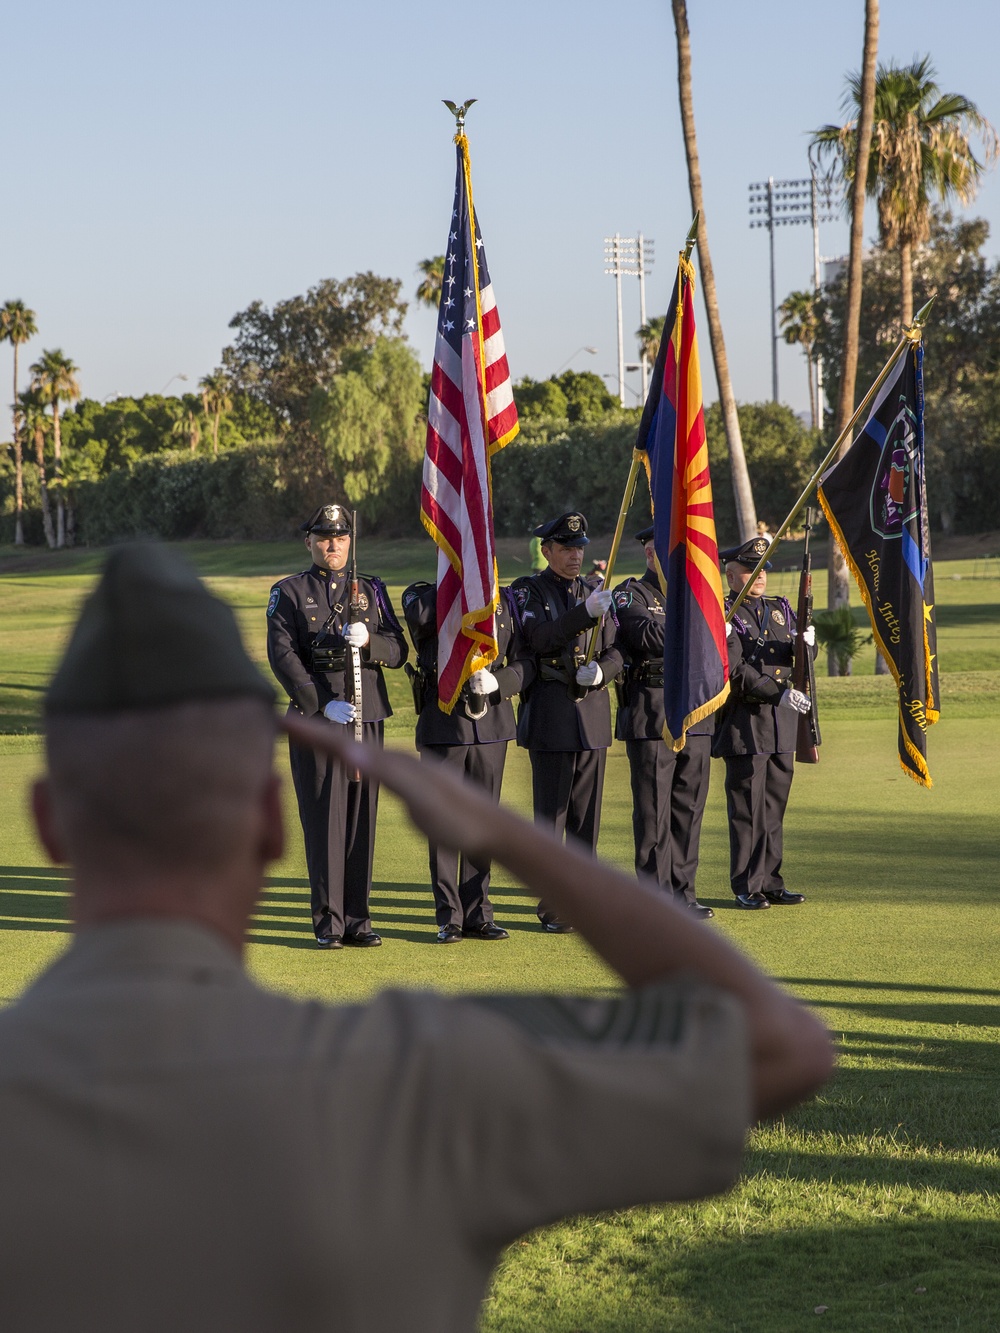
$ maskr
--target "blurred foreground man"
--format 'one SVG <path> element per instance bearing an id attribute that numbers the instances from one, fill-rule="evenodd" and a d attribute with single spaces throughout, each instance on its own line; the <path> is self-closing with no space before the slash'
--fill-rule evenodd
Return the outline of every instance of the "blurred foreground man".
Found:
<path id="1" fill-rule="evenodd" d="M 652 876 L 682 906 L 703 919 L 715 915 L 711 908 L 697 901 L 695 886 L 702 821 L 709 787 L 714 716 L 704 719 L 689 729 L 684 748 L 676 753 L 664 740 L 665 714 L 663 684 L 665 605 L 657 571 L 653 528 L 648 526 L 635 535 L 643 545 L 647 568 L 641 579 L 627 579 L 614 592 L 614 611 L 618 624 L 618 645 L 626 660 L 616 724 L 616 739 L 624 740 L 630 767 L 636 873 Z"/>
<path id="2" fill-rule="evenodd" d="M 41 840 L 54 861 L 70 863 L 76 936 L 71 946 L 0 1019 L 0 1327 L 7 1333 L 198 1333 L 472 1332 L 499 1251 L 520 1233 L 569 1214 L 723 1190 L 739 1172 L 745 1131 L 756 1117 L 780 1112 L 821 1085 L 832 1065 L 825 1029 L 742 957 L 656 894 L 527 824 L 440 766 L 349 740 L 347 729 L 291 716 L 283 724 L 296 741 L 397 791 L 427 838 L 498 860 L 573 923 L 630 988 L 600 999 L 519 996 L 467 998 L 388 992 L 367 1003 L 330 1008 L 262 991 L 242 971 L 242 945 L 267 864 L 283 849 L 270 690 L 244 655 L 232 614 L 162 547 L 118 550 L 80 619 L 47 698 L 47 775 L 35 784 L 32 803 Z M 613 900 L 626 902 L 632 924 L 625 929 Z"/>
<path id="3" fill-rule="evenodd" d="M 289 697 L 289 711 L 305 716 L 321 715 L 334 724 L 349 726 L 360 716 L 364 744 L 382 745 L 385 719 L 392 715 L 382 668 L 399 668 L 409 651 L 381 579 L 359 576 L 357 597 L 353 604 L 349 565 L 353 535 L 350 511 L 337 504 L 321 506 L 303 526 L 306 547 L 313 561 L 309 569 L 281 580 L 272 588 L 267 608 L 268 663 Z M 379 786 L 308 750 L 290 743 L 289 758 L 305 845 L 314 931 L 320 948 L 377 947 L 383 941 L 372 929 L 369 914 Z"/>
<path id="4" fill-rule="evenodd" d="M 796 618 L 787 598 L 766 596 L 768 562 L 754 581 L 733 618 L 729 642 L 731 695 L 717 713 L 713 755 L 724 758 L 730 841 L 730 878 L 738 909 L 753 910 L 802 904 L 806 896 L 786 889 L 782 875 L 783 820 L 792 782 L 799 714 L 809 711 L 809 698 L 791 685 Z M 747 583 L 770 542 L 760 535 L 737 547 L 720 552 L 730 590 L 727 609 Z M 804 641 L 815 655 L 815 627 L 807 627 Z"/>

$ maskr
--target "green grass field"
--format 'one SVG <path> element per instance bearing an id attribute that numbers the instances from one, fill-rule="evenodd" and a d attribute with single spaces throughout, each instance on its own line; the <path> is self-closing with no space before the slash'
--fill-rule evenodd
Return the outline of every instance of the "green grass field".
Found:
<path id="1" fill-rule="evenodd" d="M 810 899 L 802 909 L 742 915 L 731 908 L 721 773 L 715 773 L 705 823 L 698 895 L 718 909 L 707 929 L 722 930 L 820 1012 L 835 1032 L 841 1053 L 838 1073 L 819 1099 L 753 1134 L 744 1177 L 732 1194 L 702 1204 L 637 1210 L 564 1224 L 521 1240 L 508 1252 L 483 1317 L 488 1333 L 631 1333 L 799 1330 L 819 1320 L 829 1330 L 987 1330 L 1000 1328 L 1000 921 L 997 755 L 1000 751 L 1000 580 L 975 578 L 972 560 L 936 567 L 943 720 L 928 734 L 933 790 L 920 790 L 897 767 L 892 682 L 872 675 L 871 649 L 856 660 L 854 678 L 819 681 L 824 740 L 820 765 L 798 769 L 786 825 L 788 879 Z M 253 933 L 249 964 L 260 980 L 285 991 L 335 1000 L 361 997 L 388 983 L 439 987 L 596 990 L 615 982 L 576 937 L 544 937 L 535 926 L 532 905 L 502 873 L 495 881 L 497 917 L 512 930 L 509 944 L 436 947 L 424 848 L 391 799 L 384 800 L 380 821 L 372 918 L 387 947 L 329 955 L 312 948 L 304 867 L 292 805 L 288 856 L 272 872 Z M 99 565 L 99 552 L 17 553 L 0 551 L 4 646 L 0 676 L 0 941 L 0 994 L 11 999 L 68 940 L 65 874 L 46 865 L 27 825 L 24 789 L 41 763 L 37 731 L 41 695 L 79 602 Z M 213 586 L 237 607 L 251 652 L 263 658 L 263 608 L 271 579 L 302 566 L 297 546 L 191 544 L 187 549 Z M 609 758 L 601 852 L 625 867 L 631 860 L 630 800 L 624 751 L 616 746 Z M 428 543 L 391 543 L 365 564 L 386 574 L 393 593 L 434 568 Z M 413 716 L 401 673 L 393 673 L 392 744 L 409 744 Z M 513 807 L 528 810 L 529 774 L 524 754 L 511 750 L 504 796 Z M 500 554 L 505 579 L 525 571 L 515 544 Z M 639 572 L 634 552 L 621 572 Z"/>

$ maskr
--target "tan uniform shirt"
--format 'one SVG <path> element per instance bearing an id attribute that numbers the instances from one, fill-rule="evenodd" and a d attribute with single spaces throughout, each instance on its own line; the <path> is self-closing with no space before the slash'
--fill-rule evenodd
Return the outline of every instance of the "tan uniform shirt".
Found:
<path id="1" fill-rule="evenodd" d="M 499 1250 L 520 1233 L 566 1214 L 715 1192 L 728 1186 L 739 1169 L 748 1115 L 747 1059 L 740 1006 L 707 987 L 675 985 L 598 1001 L 515 996 L 493 1001 L 388 991 L 367 1005 L 332 1008 L 259 990 L 218 938 L 193 924 L 135 922 L 92 928 L 0 1018 L 0 1328 L 6 1333 L 93 1330 L 103 1333 L 312 1333 L 319 1330 L 436 1333 L 472 1329 Z"/>

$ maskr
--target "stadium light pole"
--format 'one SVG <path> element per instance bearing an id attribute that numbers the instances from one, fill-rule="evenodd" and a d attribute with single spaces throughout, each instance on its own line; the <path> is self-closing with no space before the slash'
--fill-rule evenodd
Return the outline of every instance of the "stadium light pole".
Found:
<path id="1" fill-rule="evenodd" d="M 774 231 L 777 226 L 811 224 L 813 229 L 814 273 L 814 290 L 817 297 L 821 287 L 818 222 L 832 220 L 831 183 L 826 180 L 820 185 L 814 165 L 810 159 L 810 179 L 776 180 L 770 176 L 766 182 L 751 183 L 749 187 L 750 228 L 767 227 L 769 234 L 772 361 L 772 399 L 778 402 L 778 344 L 775 272 Z M 822 395 L 818 386 L 818 420 L 822 423 Z M 817 362 L 817 385 L 822 385 L 821 364 Z M 821 191 L 824 197 L 821 205 L 819 198 Z"/>
<path id="2" fill-rule="evenodd" d="M 626 238 L 617 233 L 612 237 L 605 237 L 605 273 L 615 276 L 616 285 L 618 372 L 619 400 L 621 406 L 625 407 L 624 352 L 621 277 L 625 276 L 638 276 L 641 271 L 638 265 L 638 248 L 636 238 Z"/>

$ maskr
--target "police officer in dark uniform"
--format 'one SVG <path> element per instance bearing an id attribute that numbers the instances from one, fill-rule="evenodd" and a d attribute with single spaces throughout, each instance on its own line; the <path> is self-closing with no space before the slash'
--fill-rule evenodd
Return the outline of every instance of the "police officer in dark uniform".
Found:
<path id="1" fill-rule="evenodd" d="M 697 902 L 695 888 L 701 826 L 709 786 L 713 716 L 701 721 L 688 730 L 684 748 L 676 753 L 663 738 L 665 719 L 663 691 L 664 601 L 656 568 L 652 526 L 635 534 L 643 544 L 647 568 L 641 579 L 628 579 L 615 589 L 613 607 L 618 626 L 618 645 L 625 658 L 625 670 L 620 690 L 615 737 L 625 742 L 631 776 L 636 873 L 651 876 L 692 912 L 703 918 L 714 916 L 713 909 Z"/>
<path id="2" fill-rule="evenodd" d="M 535 528 L 548 568 L 511 585 L 520 619 L 525 653 L 530 657 L 536 675 L 524 690 L 518 717 L 517 744 L 528 749 L 532 768 L 535 821 L 552 824 L 561 836 L 564 832 L 596 850 L 607 749 L 612 739 L 608 686 L 621 671 L 623 659 L 615 643 L 616 627 L 608 612 L 614 594 L 609 590 L 594 588 L 580 575 L 584 549 L 589 543 L 585 516 L 571 511 Z M 537 911 L 544 930 L 562 934 L 570 929 L 541 902 Z M 585 661 L 590 635 L 596 625 L 597 637 L 593 661 Z"/>
<path id="3" fill-rule="evenodd" d="M 353 649 L 360 659 L 362 741 L 382 745 L 385 718 L 391 716 L 382 667 L 401 667 L 409 650 L 383 584 L 378 578 L 359 577 L 357 597 L 353 605 L 348 565 L 352 536 L 351 512 L 335 504 L 320 507 L 302 527 L 313 564 L 307 571 L 284 578 L 272 588 L 268 605 L 268 657 L 272 670 L 290 697 L 289 713 L 322 714 L 337 725 L 355 723 L 359 702 L 354 682 Z M 371 947 L 382 943 L 370 926 L 369 907 L 379 786 L 366 779 L 354 782 L 344 768 L 309 749 L 290 744 L 290 765 L 304 835 L 315 934 L 320 947 L 338 949 L 344 944 Z"/>
<path id="4" fill-rule="evenodd" d="M 795 617 L 787 598 L 765 596 L 767 563 L 733 617 L 729 639 L 731 694 L 717 715 L 713 754 L 724 759 L 730 835 L 731 885 L 738 907 L 749 910 L 802 903 L 805 895 L 786 890 L 782 876 L 782 824 L 793 775 L 798 714 L 809 711 L 809 697 L 792 687 Z M 770 543 L 762 536 L 721 552 L 731 593 L 727 608 L 745 584 Z M 806 644 L 815 655 L 815 629 L 810 626 L 805 633 Z"/>
<path id="5" fill-rule="evenodd" d="M 491 666 L 472 673 L 450 715 L 439 708 L 437 684 L 437 585 L 420 582 L 407 587 L 402 598 L 403 614 L 416 650 L 417 668 L 412 677 L 417 715 L 416 744 L 422 758 L 428 755 L 447 763 L 480 786 L 498 803 L 508 742 L 516 736 L 512 698 L 534 674 L 530 660 L 517 654 L 519 637 L 507 590 L 501 589 L 495 620 L 498 654 Z M 490 941 L 509 939 L 508 932 L 495 923 L 489 892 L 491 859 L 462 855 L 452 849 L 429 844 L 430 873 L 440 943 L 457 943 L 464 937 Z"/>

